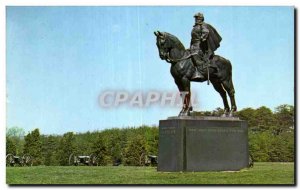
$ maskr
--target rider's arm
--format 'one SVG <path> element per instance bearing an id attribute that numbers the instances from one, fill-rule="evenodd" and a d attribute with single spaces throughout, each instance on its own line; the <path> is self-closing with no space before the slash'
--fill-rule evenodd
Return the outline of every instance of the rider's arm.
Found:
<path id="1" fill-rule="evenodd" d="M 202 27 L 202 31 L 201 40 L 204 41 L 208 38 L 209 32 L 209 31 L 206 25 L 204 24 L 200 27 Z"/>

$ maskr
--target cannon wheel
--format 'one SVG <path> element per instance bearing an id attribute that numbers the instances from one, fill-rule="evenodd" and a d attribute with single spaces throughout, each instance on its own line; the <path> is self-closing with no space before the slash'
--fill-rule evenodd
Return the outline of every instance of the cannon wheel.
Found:
<path id="1" fill-rule="evenodd" d="M 6 159 L 6 166 L 8 167 L 16 165 L 15 164 L 14 157 L 15 156 L 11 154 L 7 154 Z"/>
<path id="2" fill-rule="evenodd" d="M 69 157 L 69 166 L 75 165 L 76 167 L 78 164 L 78 159 L 76 154 L 72 153 Z"/>
<path id="3" fill-rule="evenodd" d="M 94 154 L 91 154 L 89 160 L 89 165 L 92 166 L 98 166 L 99 163 L 98 156 Z"/>
<path id="4" fill-rule="evenodd" d="M 252 156 L 250 154 L 249 159 L 248 168 L 250 168 L 254 166 L 254 162 Z"/>
<path id="5" fill-rule="evenodd" d="M 143 153 L 140 155 L 139 162 L 140 166 L 145 166 L 146 164 L 147 157 L 145 153 Z"/>
<path id="6" fill-rule="evenodd" d="M 151 164 L 151 159 L 147 156 L 145 156 L 144 160 L 145 158 L 144 163 L 145 166 L 150 166 Z"/>
<path id="7" fill-rule="evenodd" d="M 22 157 L 22 164 L 21 162 L 22 166 L 32 166 L 33 162 L 32 157 L 28 154 L 24 154 Z"/>

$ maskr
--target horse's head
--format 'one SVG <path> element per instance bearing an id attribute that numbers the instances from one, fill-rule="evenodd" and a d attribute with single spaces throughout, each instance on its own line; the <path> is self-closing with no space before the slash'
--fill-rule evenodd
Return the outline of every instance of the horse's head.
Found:
<path id="1" fill-rule="evenodd" d="M 170 46 L 167 36 L 165 32 L 155 31 L 154 33 L 156 36 L 156 44 L 158 48 L 159 52 L 159 56 L 162 60 L 166 60 L 168 58 L 168 54 L 171 47 Z"/>
<path id="2" fill-rule="evenodd" d="M 181 51 L 185 51 L 185 49 L 181 42 L 174 36 L 170 34 L 165 32 L 155 31 L 154 33 L 156 37 L 156 44 L 158 48 L 159 52 L 159 57 L 163 60 L 169 61 L 167 60 L 174 57 L 179 55 L 172 55 L 171 51 L 173 50 L 171 49 L 176 49 Z M 178 51 L 175 52 L 178 54 Z M 180 54 L 179 56 L 181 56 Z"/>

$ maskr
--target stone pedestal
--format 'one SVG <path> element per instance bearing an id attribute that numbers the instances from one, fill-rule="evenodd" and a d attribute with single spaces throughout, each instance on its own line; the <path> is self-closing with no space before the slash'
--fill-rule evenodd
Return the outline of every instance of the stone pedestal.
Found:
<path id="1" fill-rule="evenodd" d="M 165 171 L 169 172 L 176 171 L 230 171 L 239 170 L 248 166 L 249 157 L 248 146 L 248 141 L 247 122 L 234 118 L 210 117 L 204 117 L 190 116 L 188 117 L 171 117 L 166 120 L 160 120 L 159 125 L 159 143 L 158 166 L 158 171 Z"/>

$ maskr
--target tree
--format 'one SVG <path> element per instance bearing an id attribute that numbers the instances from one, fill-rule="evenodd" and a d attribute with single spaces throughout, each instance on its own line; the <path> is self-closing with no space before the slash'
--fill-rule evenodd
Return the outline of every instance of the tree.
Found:
<path id="1" fill-rule="evenodd" d="M 123 139 L 122 141 L 122 137 L 121 130 L 119 129 L 110 129 L 111 132 L 108 143 L 108 148 L 110 151 L 111 158 L 114 164 L 115 163 L 121 163 L 122 161 L 122 147 L 124 143 Z"/>
<path id="2" fill-rule="evenodd" d="M 269 128 L 273 127 L 274 123 L 274 117 L 272 111 L 268 108 L 264 106 L 261 107 L 257 109 L 249 108 L 242 109 L 241 111 L 237 112 L 237 116 L 242 120 L 246 120 L 248 122 L 248 126 L 251 131 L 264 131 L 269 130 Z"/>
<path id="3" fill-rule="evenodd" d="M 29 133 L 25 136 L 24 153 L 25 154 L 29 154 L 33 159 L 33 163 L 34 165 L 38 165 L 42 163 L 42 154 L 41 150 L 42 150 L 40 134 L 39 129 L 36 129 Z"/>
<path id="4" fill-rule="evenodd" d="M 15 154 L 18 155 L 22 154 L 23 153 L 24 143 L 24 139 L 25 133 L 24 129 L 16 126 L 12 127 L 6 128 L 6 138 L 9 138 L 16 147 Z"/>
<path id="5" fill-rule="evenodd" d="M 281 105 L 275 108 L 275 114 L 276 126 L 274 129 L 274 130 L 277 135 L 283 132 L 289 131 L 293 131 L 294 129 L 294 106 L 283 104 L 285 105 Z"/>
<path id="6" fill-rule="evenodd" d="M 148 150 L 149 154 L 154 155 L 158 155 L 158 144 L 159 134 L 158 127 L 154 126 L 153 127 L 143 126 L 144 128 L 144 132 L 139 134 L 145 137 L 146 141 L 147 148 L 146 149 Z"/>
<path id="7" fill-rule="evenodd" d="M 131 138 L 129 142 L 127 142 L 127 145 L 124 151 L 124 165 L 136 166 L 140 166 L 144 165 L 145 161 L 145 159 L 148 153 L 147 146 L 147 142 L 145 138 L 141 135 L 137 135 L 137 136 Z"/>
<path id="8" fill-rule="evenodd" d="M 98 164 L 101 165 L 106 165 L 111 161 L 110 158 L 108 148 L 107 142 L 104 138 L 104 135 L 100 134 L 99 134 L 93 146 L 93 153 L 97 156 L 98 160 Z"/>
<path id="9" fill-rule="evenodd" d="M 59 143 L 57 155 L 57 158 L 60 165 L 64 166 L 69 165 L 69 157 L 72 153 L 76 153 L 76 149 L 74 145 L 75 143 L 75 138 L 73 132 L 69 132 L 64 134 Z"/>
<path id="10" fill-rule="evenodd" d="M 241 110 L 236 113 L 238 117 L 242 120 L 244 120 L 248 122 L 248 127 L 251 129 L 255 127 L 256 126 L 255 113 L 255 109 L 251 108 L 245 108 Z"/>
<path id="11" fill-rule="evenodd" d="M 51 135 L 47 137 L 45 136 L 43 136 L 42 151 L 43 161 L 46 166 L 54 165 L 58 165 L 59 164 L 57 159 L 58 145 L 58 137 L 56 137 Z"/>
<path id="12" fill-rule="evenodd" d="M 24 149 L 23 153 L 30 153 L 31 151 L 33 142 L 32 141 L 32 136 L 30 131 L 25 137 L 24 139 L 25 139 Z"/>
<path id="13" fill-rule="evenodd" d="M 219 107 L 217 107 L 214 111 L 213 109 L 212 115 L 215 116 L 220 116 L 224 114 L 224 109 L 223 109 Z"/>
<path id="14" fill-rule="evenodd" d="M 277 107 L 273 113 L 270 109 L 263 106 L 255 110 L 254 110 L 248 109 L 248 113 L 243 113 L 245 117 L 249 117 L 248 123 L 252 122 L 251 123 L 251 127 L 249 133 L 249 149 L 255 161 L 266 161 L 279 162 L 294 161 L 294 107 L 289 105 L 282 105 Z M 249 110 L 251 110 L 250 114 Z"/>
<path id="15" fill-rule="evenodd" d="M 286 160 L 283 161 L 294 162 L 295 158 L 294 149 L 295 147 L 294 142 L 295 144 L 294 135 L 294 130 L 293 132 L 289 132 L 281 133 L 282 138 L 285 140 L 286 144 L 285 144 L 286 146 L 285 147 L 287 151 L 286 152 Z"/>
<path id="16" fill-rule="evenodd" d="M 254 117 L 255 117 L 257 127 L 258 127 L 260 131 L 264 131 L 269 130 L 274 126 L 274 117 L 272 111 L 268 108 L 264 106 L 260 107 L 261 108 L 256 109 Z"/>
<path id="17" fill-rule="evenodd" d="M 6 130 L 6 136 L 9 137 L 19 137 L 19 138 L 24 136 L 25 134 L 25 133 L 24 129 L 16 126 L 8 128 Z"/>
<path id="18" fill-rule="evenodd" d="M 268 151 L 270 147 L 270 140 L 271 134 L 266 132 L 255 133 L 251 132 L 249 134 L 249 151 L 251 156 L 254 162 L 255 161 L 264 162 L 269 161 L 269 156 Z"/>
<path id="19" fill-rule="evenodd" d="M 11 154 L 16 155 L 16 145 L 15 143 L 11 138 L 7 137 L 6 140 L 6 154 Z"/>

